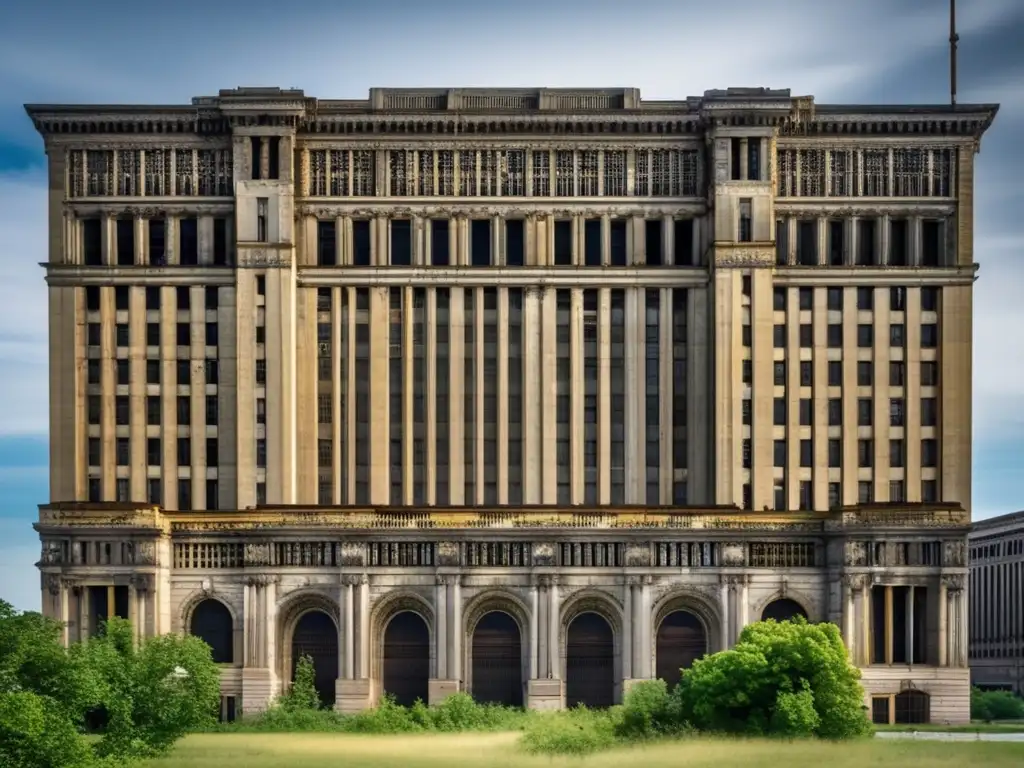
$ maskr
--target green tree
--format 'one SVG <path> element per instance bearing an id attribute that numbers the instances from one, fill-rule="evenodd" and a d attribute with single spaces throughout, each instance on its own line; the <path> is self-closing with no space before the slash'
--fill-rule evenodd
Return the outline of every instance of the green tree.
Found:
<path id="1" fill-rule="evenodd" d="M 812 625 L 800 618 L 786 622 L 764 621 L 746 626 L 734 648 L 701 659 L 684 672 L 676 693 L 681 717 L 699 730 L 749 734 L 812 735 L 830 739 L 850 738 L 871 733 L 871 728 L 863 704 L 863 692 L 859 683 L 860 672 L 850 663 L 837 626 L 827 623 Z"/>
<path id="2" fill-rule="evenodd" d="M 139 757 L 160 754 L 188 732 L 212 724 L 218 709 L 220 697 L 219 670 L 212 660 L 209 646 L 198 638 L 190 636 L 166 635 L 135 642 L 130 622 L 115 618 L 107 622 L 101 635 L 73 648 L 70 656 L 79 658 L 103 680 L 99 704 L 106 716 L 106 723 L 97 750 L 100 755 Z"/>
<path id="3" fill-rule="evenodd" d="M 971 688 L 971 719 L 989 722 L 1003 720 L 1017 720 L 1024 719 L 1024 700 L 1009 691 L 1001 690 L 984 691 L 978 688 Z"/>
<path id="4" fill-rule="evenodd" d="M 314 711 L 320 709 L 321 703 L 315 684 L 315 672 L 313 660 L 310 656 L 304 655 L 299 658 L 296 668 L 294 681 L 289 690 L 279 698 L 279 706 L 288 711 Z"/>
<path id="5" fill-rule="evenodd" d="M 62 645 L 60 624 L 35 613 L 17 613 L 10 604 L 0 600 L 0 764 L 8 768 L 86 768 L 95 764 L 93 751 L 80 733 L 78 726 L 85 711 L 99 702 L 102 687 L 96 673 L 79 659 L 71 657 Z"/>

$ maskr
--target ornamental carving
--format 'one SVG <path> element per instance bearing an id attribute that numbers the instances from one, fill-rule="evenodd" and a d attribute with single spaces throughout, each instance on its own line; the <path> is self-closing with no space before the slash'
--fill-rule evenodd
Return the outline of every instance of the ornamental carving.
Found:
<path id="1" fill-rule="evenodd" d="M 267 567 L 271 565 L 272 559 L 271 544 L 266 542 L 259 543 L 248 543 L 245 545 L 244 558 L 244 563 L 245 567 Z"/>
<path id="2" fill-rule="evenodd" d="M 365 583 L 368 583 L 368 578 L 366 574 L 343 574 L 341 578 L 341 584 L 346 587 L 358 587 Z"/>
<path id="3" fill-rule="evenodd" d="M 460 548 L 458 542 L 438 542 L 435 546 L 435 558 L 437 566 L 458 566 L 460 563 Z"/>
<path id="4" fill-rule="evenodd" d="M 40 560 L 40 565 L 58 565 L 63 564 L 63 548 L 60 542 L 47 540 L 43 542 Z"/>
<path id="5" fill-rule="evenodd" d="M 556 565 L 556 551 L 553 543 L 545 542 L 534 543 L 532 549 L 532 562 L 535 567 L 548 567 Z"/>
<path id="6" fill-rule="evenodd" d="M 845 543 L 844 550 L 844 564 L 847 566 L 860 566 L 862 567 L 867 565 L 867 552 L 866 543 L 861 541 L 851 541 Z"/>
<path id="7" fill-rule="evenodd" d="M 243 247 L 238 249 L 238 268 L 278 268 L 291 266 L 291 258 L 288 250 L 261 248 L 249 248 Z"/>
<path id="8" fill-rule="evenodd" d="M 278 578 L 276 575 L 264 574 L 253 575 L 247 576 L 245 582 L 248 586 L 257 587 L 266 587 L 270 585 L 278 583 Z"/>
<path id="9" fill-rule="evenodd" d="M 944 543 L 943 565 L 953 567 L 964 567 L 967 565 L 966 546 L 966 542 L 960 540 L 955 541 L 948 541 Z"/>
<path id="10" fill-rule="evenodd" d="M 842 584 L 847 588 L 854 590 L 860 590 L 864 588 L 866 582 L 863 574 L 844 574 L 841 578 Z"/>
<path id="11" fill-rule="evenodd" d="M 720 564 L 727 567 L 732 567 L 743 566 L 746 561 L 746 557 L 745 548 L 739 544 L 725 544 L 721 546 L 720 555 Z"/>
<path id="12" fill-rule="evenodd" d="M 651 564 L 651 552 L 650 545 L 646 543 L 641 544 L 629 543 L 625 546 L 624 559 L 624 565 L 627 567 L 649 567 Z"/>
<path id="13" fill-rule="evenodd" d="M 343 567 L 359 567 L 365 564 L 366 547 L 363 543 L 342 542 L 339 547 L 339 564 Z"/>
<path id="14" fill-rule="evenodd" d="M 61 593 L 63 585 L 62 581 L 59 575 L 55 574 L 48 574 L 43 577 L 44 587 L 49 594 L 53 597 L 58 597 Z"/>
<path id="15" fill-rule="evenodd" d="M 152 541 L 141 541 L 136 544 L 134 560 L 135 565 L 151 566 L 157 564 L 157 553 L 156 542 Z"/>
<path id="16" fill-rule="evenodd" d="M 435 577 L 435 583 L 439 586 L 452 586 L 461 585 L 462 581 L 462 577 L 461 574 L 437 574 Z"/>
<path id="17" fill-rule="evenodd" d="M 958 574 L 947 574 L 942 577 L 942 584 L 946 587 L 947 591 L 953 593 L 962 591 L 964 588 L 966 579 L 964 575 Z"/>
<path id="18" fill-rule="evenodd" d="M 511 214 L 534 221 L 540 218 L 581 216 L 587 218 L 599 218 L 606 215 L 612 218 L 645 218 L 696 215 L 701 215 L 707 206 L 702 202 L 681 202 L 669 205 L 646 203 L 644 198 L 636 198 L 636 202 L 626 205 L 619 203 L 606 206 L 596 206 L 592 204 L 564 205 L 557 208 L 549 208 L 550 203 L 542 203 L 530 198 L 519 198 L 515 201 L 499 204 L 473 205 L 469 202 L 472 198 L 446 198 L 446 204 L 430 204 L 393 208 L 385 196 L 366 207 L 351 207 L 347 204 L 317 205 L 299 204 L 294 211 L 294 219 L 298 221 L 305 217 L 327 220 L 347 216 L 358 219 L 382 219 L 419 217 L 461 219 L 502 217 Z M 539 206 L 540 210 L 526 211 L 527 206 Z M 774 261 L 774 251 L 770 257 Z"/>
<path id="19" fill-rule="evenodd" d="M 129 585 L 134 588 L 137 593 L 143 594 L 150 593 L 153 589 L 153 577 L 149 574 L 132 574 L 129 578 Z"/>

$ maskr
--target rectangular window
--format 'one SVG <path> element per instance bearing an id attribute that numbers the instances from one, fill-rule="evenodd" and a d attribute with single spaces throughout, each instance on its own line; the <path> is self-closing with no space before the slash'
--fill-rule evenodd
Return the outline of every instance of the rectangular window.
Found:
<path id="1" fill-rule="evenodd" d="M 857 222 L 857 266 L 877 266 L 877 247 L 876 243 L 877 223 L 875 219 L 860 218 Z"/>
<path id="2" fill-rule="evenodd" d="M 435 266 L 447 266 L 450 264 L 449 219 L 433 219 L 429 221 L 430 231 L 431 264 Z"/>
<path id="3" fill-rule="evenodd" d="M 817 220 L 802 220 L 797 222 L 797 263 L 806 266 L 814 266 L 818 264 L 818 247 Z"/>
<path id="4" fill-rule="evenodd" d="M 179 252 L 181 265 L 190 266 L 198 265 L 198 220 L 194 217 L 186 217 L 178 220 Z"/>
<path id="5" fill-rule="evenodd" d="M 408 266 L 412 264 L 412 223 L 410 219 L 393 219 L 390 223 L 391 229 L 390 252 L 390 265 L 395 266 Z"/>
<path id="6" fill-rule="evenodd" d="M 650 266 L 662 266 L 664 262 L 663 235 L 663 226 L 661 220 L 645 220 L 644 224 L 645 230 L 645 250 L 646 264 Z"/>
<path id="7" fill-rule="evenodd" d="M 268 242 L 269 234 L 269 198 L 257 198 L 257 242 L 264 243 Z"/>
<path id="8" fill-rule="evenodd" d="M 675 219 L 673 223 L 673 261 L 676 266 L 692 266 L 697 264 L 694 248 L 694 223 L 692 219 Z"/>
<path id="9" fill-rule="evenodd" d="M 116 261 L 118 265 L 127 266 L 134 264 L 135 258 L 135 223 L 133 218 L 118 218 L 116 221 Z"/>
<path id="10" fill-rule="evenodd" d="M 370 221 L 365 219 L 357 219 L 352 221 L 353 229 L 353 266 L 370 266 L 372 257 L 371 240 L 371 232 Z"/>
<path id="11" fill-rule="evenodd" d="M 573 222 L 569 220 L 556 220 L 554 226 L 554 252 L 553 257 L 555 266 L 568 266 L 572 265 L 573 227 Z"/>
<path id="12" fill-rule="evenodd" d="M 149 219 L 147 223 L 148 233 L 149 264 L 155 266 L 162 266 L 166 265 L 166 250 L 165 219 Z"/>
<path id="13" fill-rule="evenodd" d="M 738 242 L 752 242 L 753 238 L 752 225 L 752 199 L 748 198 L 740 198 L 739 203 Z"/>
<path id="14" fill-rule="evenodd" d="M 922 221 L 921 228 L 921 262 L 923 267 L 937 267 L 943 264 L 943 221 L 927 219 Z"/>
<path id="15" fill-rule="evenodd" d="M 891 219 L 890 223 L 889 242 L 889 266 L 909 266 L 909 222 L 905 219 Z"/>
<path id="16" fill-rule="evenodd" d="M 845 223 L 841 220 L 830 220 L 828 224 L 828 264 L 835 266 L 840 266 L 844 264 L 845 242 Z"/>
<path id="17" fill-rule="evenodd" d="M 627 236 L 627 222 L 623 219 L 613 219 L 610 223 L 610 266 L 626 266 L 628 259 Z"/>
<path id="18" fill-rule="evenodd" d="M 320 266 L 336 266 L 336 259 L 337 233 L 336 220 L 317 220 L 317 264 Z"/>
<path id="19" fill-rule="evenodd" d="M 228 264 L 228 234 L 227 219 L 220 217 L 216 217 L 213 221 L 213 264 L 219 266 L 224 266 Z"/>
<path id="20" fill-rule="evenodd" d="M 588 218 L 584 224 L 584 261 L 587 266 L 601 266 L 602 242 L 602 230 L 601 219 L 595 218 Z"/>

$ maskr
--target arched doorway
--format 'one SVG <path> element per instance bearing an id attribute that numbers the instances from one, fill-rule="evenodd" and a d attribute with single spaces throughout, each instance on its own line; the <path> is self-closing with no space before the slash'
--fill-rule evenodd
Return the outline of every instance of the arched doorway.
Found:
<path id="1" fill-rule="evenodd" d="M 404 706 L 410 706 L 418 699 L 428 703 L 428 684 L 430 673 L 430 637 L 427 625 L 419 615 L 410 611 L 403 611 L 396 614 L 387 624 L 384 635 L 382 683 L 384 692 L 393 696 L 397 703 Z"/>
<path id="2" fill-rule="evenodd" d="M 231 614 L 227 607 L 219 600 L 207 598 L 201 601 L 192 612 L 189 629 L 190 634 L 201 639 L 210 646 L 213 661 L 218 664 L 233 664 L 234 639 L 233 622 Z"/>
<path id="3" fill-rule="evenodd" d="M 930 722 L 930 695 L 920 690 L 905 690 L 895 696 L 895 703 L 894 720 L 896 724 L 926 724 Z"/>
<path id="4" fill-rule="evenodd" d="M 791 599 L 785 598 L 781 598 L 773 601 L 766 605 L 762 612 L 761 620 L 767 620 L 772 619 L 779 622 L 791 620 L 799 616 L 808 619 L 807 614 L 803 607 L 797 602 Z"/>
<path id="5" fill-rule="evenodd" d="M 676 610 L 666 615 L 658 628 L 656 642 L 656 677 L 665 681 L 670 689 L 675 687 L 680 679 L 682 670 L 690 667 L 694 661 L 705 655 L 708 649 L 707 636 L 704 626 L 697 616 L 687 610 Z"/>
<path id="6" fill-rule="evenodd" d="M 568 627 L 566 645 L 566 703 L 569 708 L 582 704 L 589 708 L 610 707 L 614 702 L 614 639 L 612 629 L 605 617 L 587 611 L 574 618 Z"/>
<path id="7" fill-rule="evenodd" d="M 490 703 L 519 707 L 523 705 L 522 650 L 520 627 L 510 615 L 502 611 L 490 611 L 481 618 L 474 629 L 472 640 L 472 696 L 479 703 Z"/>
<path id="8" fill-rule="evenodd" d="M 335 688 L 339 670 L 338 665 L 339 648 L 337 627 L 331 617 L 322 611 L 313 610 L 301 615 L 293 631 L 291 652 L 292 674 L 293 681 L 299 661 L 303 656 L 310 656 L 314 667 L 314 683 L 321 702 L 326 707 L 332 707 L 335 701 Z"/>

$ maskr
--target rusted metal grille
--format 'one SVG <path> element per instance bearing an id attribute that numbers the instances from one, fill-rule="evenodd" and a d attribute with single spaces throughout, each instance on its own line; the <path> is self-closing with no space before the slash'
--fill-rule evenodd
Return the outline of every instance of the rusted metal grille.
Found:
<path id="1" fill-rule="evenodd" d="M 472 695 L 477 702 L 519 707 L 523 705 L 522 649 L 519 627 L 511 616 L 501 611 L 493 611 L 483 616 L 474 630 L 472 641 Z"/>
<path id="2" fill-rule="evenodd" d="M 594 613 L 584 613 L 573 620 L 568 629 L 566 660 L 566 703 L 569 708 L 582 704 L 589 708 L 611 707 L 614 702 L 614 646 L 612 629 L 604 618 Z"/>
<path id="3" fill-rule="evenodd" d="M 397 703 L 404 706 L 411 706 L 417 699 L 427 703 L 430 666 L 429 631 L 422 618 L 411 612 L 406 611 L 397 614 L 389 623 L 385 631 L 383 662 L 383 684 L 384 692 L 393 696 Z"/>
<path id="4" fill-rule="evenodd" d="M 707 653 L 707 639 L 703 626 L 698 618 L 688 611 L 674 611 L 666 616 L 658 629 L 656 644 L 656 677 L 665 681 L 671 690 L 680 682 L 681 670 L 689 668 L 698 659 Z"/>

